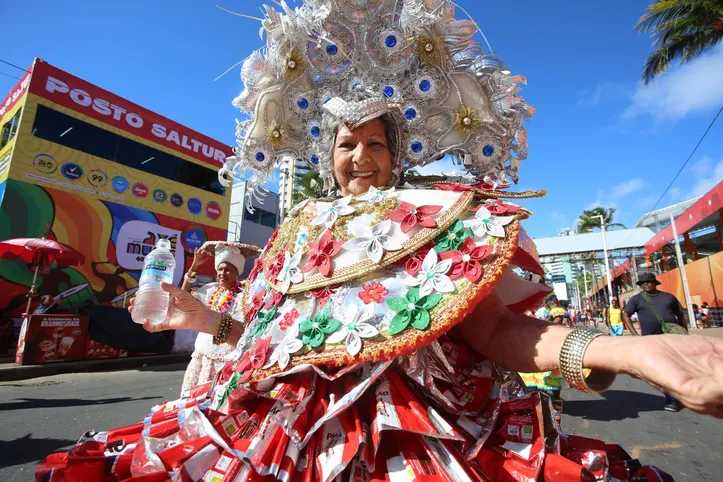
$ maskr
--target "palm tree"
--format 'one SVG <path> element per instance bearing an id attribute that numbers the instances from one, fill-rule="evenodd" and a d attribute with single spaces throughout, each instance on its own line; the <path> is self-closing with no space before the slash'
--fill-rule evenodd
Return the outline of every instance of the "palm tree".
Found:
<path id="1" fill-rule="evenodd" d="M 642 77 L 646 84 L 669 68 L 673 60 L 680 59 L 681 63 L 689 62 L 717 44 L 723 39 L 723 0 L 658 0 L 647 8 L 648 12 L 639 19 L 635 27 L 639 32 L 652 34 L 656 50 L 647 57 Z"/>
<path id="2" fill-rule="evenodd" d="M 318 172 L 314 171 L 310 171 L 302 177 L 295 186 L 295 188 L 292 194 L 292 204 L 295 205 L 306 199 L 317 199 L 323 197 L 323 182 Z"/>
<path id="3" fill-rule="evenodd" d="M 577 229 L 578 233 L 587 233 L 591 232 L 596 228 L 600 228 L 601 224 L 599 218 L 595 216 L 603 216 L 603 218 L 606 228 L 616 227 L 625 228 L 624 224 L 618 223 L 612 223 L 616 209 L 614 207 L 606 208 L 599 206 L 589 210 L 585 210 L 579 217 L 577 223 Z"/>

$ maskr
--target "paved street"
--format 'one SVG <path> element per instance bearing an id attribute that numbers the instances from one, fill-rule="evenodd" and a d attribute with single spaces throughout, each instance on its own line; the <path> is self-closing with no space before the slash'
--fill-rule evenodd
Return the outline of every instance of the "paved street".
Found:
<path id="1" fill-rule="evenodd" d="M 32 481 L 35 464 L 45 455 L 56 450 L 68 449 L 83 432 L 89 429 L 106 429 L 140 421 L 154 404 L 168 398 L 175 398 L 183 376 L 184 365 L 169 365 L 161 367 L 116 372 L 67 374 L 16 382 L 0 382 L 0 409 L 3 418 L 0 427 L 0 481 Z M 723 464 L 723 454 L 721 448 L 723 421 L 703 417 L 686 410 L 679 413 L 669 413 L 662 410 L 664 402 L 663 396 L 641 382 L 620 376 L 614 387 L 600 396 L 564 391 L 565 413 L 562 426 L 569 433 L 621 443 L 632 455 L 641 457 L 645 463 L 657 465 L 674 475 L 677 481 L 718 482 Z"/>

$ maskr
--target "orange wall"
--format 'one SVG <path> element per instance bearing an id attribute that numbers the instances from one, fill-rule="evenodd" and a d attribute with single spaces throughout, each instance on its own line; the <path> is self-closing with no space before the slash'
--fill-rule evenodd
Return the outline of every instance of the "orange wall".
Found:
<path id="1" fill-rule="evenodd" d="M 686 274 L 691 296 L 699 295 L 702 302 L 707 302 L 710 306 L 723 307 L 723 251 L 716 254 L 685 265 Z M 657 278 L 661 283 L 659 289 L 675 295 L 685 307 L 685 300 L 679 268 L 660 274 Z"/>

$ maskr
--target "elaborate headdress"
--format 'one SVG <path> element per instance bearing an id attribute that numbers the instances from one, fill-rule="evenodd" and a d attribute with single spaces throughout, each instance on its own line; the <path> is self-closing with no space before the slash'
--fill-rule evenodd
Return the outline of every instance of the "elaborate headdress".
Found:
<path id="1" fill-rule="evenodd" d="M 254 187 L 265 183 L 281 161 L 302 159 L 326 177 L 332 173 L 332 158 L 320 147 L 322 122 L 328 112 L 350 116 L 366 111 L 356 122 L 368 120 L 373 111 L 398 111 L 402 133 L 398 163 L 401 171 L 428 164 L 449 154 L 464 171 L 478 180 L 488 179 L 501 183 L 510 178 L 516 182 L 519 161 L 527 157 L 526 133 L 522 123 L 535 113 L 518 94 L 522 76 L 512 76 L 497 54 L 487 53 L 473 37 L 478 29 L 473 20 L 455 20 L 453 2 L 446 0 L 305 0 L 303 5 L 293 10 L 281 1 L 282 12 L 266 6 L 262 29 L 267 35 L 267 47 L 253 53 L 244 63 L 240 74 L 246 88 L 233 102 L 248 118 L 238 123 L 236 155 L 228 159 L 219 177 L 251 170 L 254 174 L 249 180 Z M 366 105 L 344 105 L 351 93 L 361 89 L 378 95 Z"/>
<path id="2" fill-rule="evenodd" d="M 246 257 L 256 255 L 261 251 L 257 246 L 235 243 L 216 242 L 207 244 L 209 251 L 213 252 L 215 257 L 213 265 L 217 268 L 223 262 L 229 263 L 235 267 L 240 275 L 243 272 L 245 263 Z M 213 245 L 213 250 L 210 249 Z"/>

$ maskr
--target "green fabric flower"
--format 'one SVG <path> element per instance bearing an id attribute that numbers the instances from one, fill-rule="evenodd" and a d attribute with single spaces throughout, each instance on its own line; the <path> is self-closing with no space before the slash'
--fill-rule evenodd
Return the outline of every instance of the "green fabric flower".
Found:
<path id="1" fill-rule="evenodd" d="M 458 250 L 459 247 L 466 238 L 472 236 L 471 229 L 465 228 L 461 220 L 458 220 L 439 236 L 435 240 L 434 250 L 438 253 L 440 253 L 451 250 Z"/>
<path id="2" fill-rule="evenodd" d="M 310 320 L 305 320 L 300 323 L 299 330 L 302 335 L 302 343 L 313 348 L 317 348 L 323 344 L 327 336 L 338 330 L 341 326 L 341 322 L 330 317 L 330 309 L 327 305 L 317 316 Z"/>
<path id="3" fill-rule="evenodd" d="M 241 384 L 240 380 L 242 375 L 238 373 L 234 373 L 234 374 L 229 381 L 226 387 L 220 400 L 219 406 L 223 406 L 223 405 L 228 398 L 231 393 L 238 388 Z"/>
<path id="4" fill-rule="evenodd" d="M 264 312 L 259 312 L 256 324 L 254 328 L 252 329 L 251 334 L 252 337 L 256 337 L 265 332 L 267 328 L 270 323 L 276 316 L 277 311 L 277 307 L 275 305 L 271 310 Z"/>
<path id="5" fill-rule="evenodd" d="M 390 335 L 396 335 L 408 328 L 410 324 L 415 328 L 419 330 L 426 330 L 430 324 L 430 318 L 429 311 L 439 303 L 443 296 L 440 294 L 432 294 L 419 298 L 419 288 L 415 287 L 410 289 L 404 297 L 391 298 L 387 300 L 387 305 L 397 313 L 392 320 L 390 326 Z"/>

